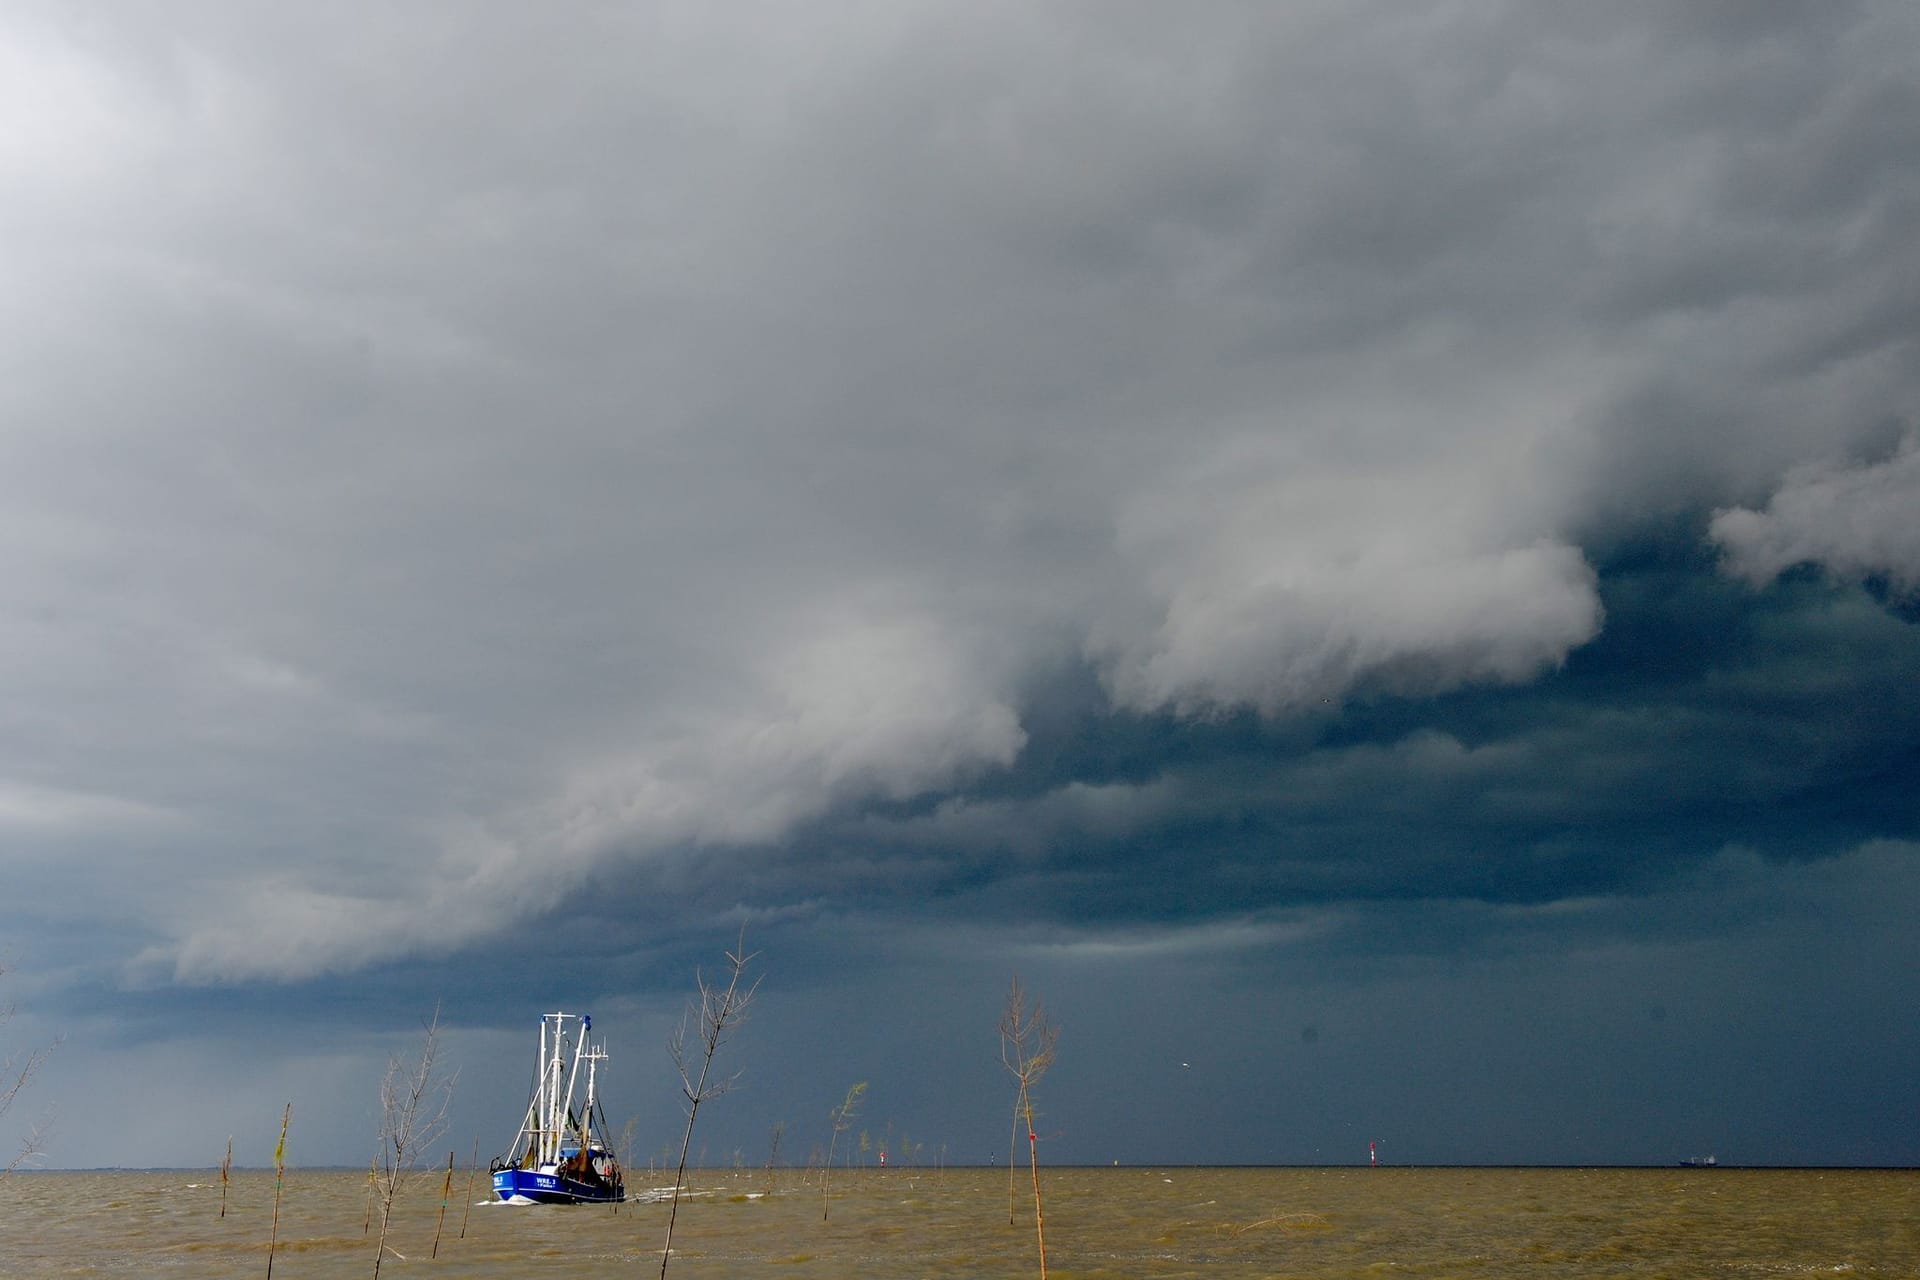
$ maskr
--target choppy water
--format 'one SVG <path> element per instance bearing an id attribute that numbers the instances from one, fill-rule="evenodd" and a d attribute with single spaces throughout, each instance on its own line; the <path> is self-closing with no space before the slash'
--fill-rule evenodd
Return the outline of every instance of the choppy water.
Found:
<path id="1" fill-rule="evenodd" d="M 1558 1169 L 1202 1169 L 1176 1167 L 1042 1170 L 1049 1275 L 1071 1277 L 1748 1277 L 1834 1275 L 1920 1278 L 1920 1173 L 1909 1171 Z M 1009 1227 L 1006 1170 L 904 1170 L 836 1172 L 829 1220 L 822 1222 L 822 1189 L 799 1171 L 690 1173 L 693 1195 L 679 1209 L 671 1277 L 1007 1277 L 1038 1275 L 1030 1188 L 1022 1182 L 1017 1226 Z M 274 1188 L 272 1172 L 235 1174 L 223 1220 L 218 1173 L 29 1173 L 0 1181 L 0 1277 L 265 1276 Z M 398 1203 L 383 1274 L 516 1278 L 656 1274 L 668 1210 L 661 1204 L 567 1208 L 483 1205 L 484 1171 L 469 1197 L 460 1171 L 432 1259 L 443 1175 L 418 1173 Z M 371 1275 L 365 1173 L 289 1170 L 284 1184 L 273 1273 L 277 1280 Z"/>

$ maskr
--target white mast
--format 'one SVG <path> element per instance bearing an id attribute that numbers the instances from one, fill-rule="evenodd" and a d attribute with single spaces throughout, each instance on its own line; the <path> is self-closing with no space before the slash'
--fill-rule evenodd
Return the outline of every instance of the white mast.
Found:
<path id="1" fill-rule="evenodd" d="M 543 1017 L 542 1034 L 542 1055 L 547 1057 L 546 1017 L 553 1020 L 554 1028 L 551 1044 L 551 1057 L 542 1063 L 542 1092 L 543 1110 L 538 1165 L 558 1163 L 561 1131 L 564 1125 L 564 1102 L 560 1095 L 560 1081 L 563 1062 L 564 1022 L 568 1016 L 562 1011 Z"/>

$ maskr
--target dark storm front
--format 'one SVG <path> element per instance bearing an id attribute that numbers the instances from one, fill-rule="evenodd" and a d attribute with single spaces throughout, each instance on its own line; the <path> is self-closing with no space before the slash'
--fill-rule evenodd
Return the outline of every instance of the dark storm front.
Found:
<path id="1" fill-rule="evenodd" d="M 1571 1278 L 1920 1274 L 1920 1172 L 1847 1170 L 1109 1167 L 1044 1170 L 1050 1273 L 1058 1276 L 1346 1278 L 1381 1275 Z M 869 1169 L 835 1173 L 832 1218 L 823 1223 L 817 1175 L 801 1169 L 690 1171 L 674 1244 L 673 1275 L 714 1277 L 761 1276 L 819 1280 L 866 1273 L 923 1278 L 1034 1275 L 1030 1214 L 1017 1202 L 1011 1227 L 1006 1169 Z M 11 1211 L 0 1220 L 0 1277 L 122 1277 L 175 1269 L 210 1278 L 263 1275 L 273 1175 L 237 1174 L 226 1219 L 220 1218 L 218 1171 L 30 1174 L 10 1180 Z M 452 1208 L 434 1267 L 438 1275 L 487 1278 L 565 1276 L 581 1270 L 656 1267 L 666 1205 L 651 1202 L 645 1173 L 631 1173 L 629 1204 L 517 1208 L 485 1203 L 485 1188 Z M 365 1171 L 288 1171 L 274 1275 L 287 1279 L 368 1275 L 372 1245 L 364 1231 Z M 395 1213 L 395 1274 L 426 1262 L 441 1188 L 418 1181 Z"/>

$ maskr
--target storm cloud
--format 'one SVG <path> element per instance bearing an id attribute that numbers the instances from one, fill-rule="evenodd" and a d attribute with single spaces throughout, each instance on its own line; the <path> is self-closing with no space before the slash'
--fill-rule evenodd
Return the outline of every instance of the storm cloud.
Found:
<path id="1" fill-rule="evenodd" d="M 476 1047 L 586 999 L 656 1030 L 692 973 L 747 925 L 793 1001 L 761 1034 L 786 1046 L 761 1110 L 831 1105 L 839 1076 L 937 1079 L 945 1035 L 1022 969 L 1084 1030 L 1087 1096 L 1142 1096 L 1099 1035 L 1177 1042 L 1193 1005 L 1265 990 L 1235 1086 L 1255 1090 L 1262 1051 L 1307 1073 L 1334 1111 L 1386 1111 L 1409 1127 L 1440 1077 L 1357 1063 L 1359 1039 L 1412 1017 L 1460 1072 L 1482 1042 L 1513 1048 L 1500 1088 L 1551 1121 L 1544 1151 L 1480 1108 L 1432 1135 L 1423 1159 L 1662 1158 L 1680 1103 L 1653 1089 L 1629 1141 L 1599 1141 L 1537 1036 L 1642 1017 L 1606 986 L 1670 973 L 1693 1033 L 1778 1064 L 1688 1143 L 1747 1142 L 1754 1159 L 1910 1161 L 1920 1150 L 1880 1109 L 1919 1063 L 1911 1036 L 1865 1032 L 1859 1080 L 1806 1092 L 1806 1020 L 1860 1032 L 1911 999 L 1911 979 L 1821 998 L 1912 947 L 1884 903 L 1912 898 L 1920 528 L 1920 160 L 1911 144 L 1920 21 L 1905 4 L 1526 6 L 1476 1 L 1417 12 L 1393 5 L 948 5 L 296 8 L 210 3 L 82 16 L 56 4 L 15 9 L 0 47 L 0 667 L 0 924 L 29 1034 L 68 1031 L 60 1062 L 88 1086 L 163 1052 L 198 1061 L 264 1011 L 341 1045 L 336 1082 L 266 1059 L 331 1098 L 436 996 Z M 1278 1117 L 1228 1152 L 1166 1132 L 1107 1142 L 1120 1111 L 1083 1118 L 1073 1157 L 1332 1159 L 1341 1132 L 1289 1147 Z M 125 1144 L 83 1122 L 52 1153 L 63 1164 L 200 1159 L 174 1131 Z M 1594 1095 L 1627 1101 L 1658 1059 L 1579 1038 Z M 862 1020 L 914 1006 L 921 1038 L 822 1040 L 810 1009 Z M 899 1102 L 921 1130 L 967 1125 L 971 1077 Z M 1565 1006 L 1545 1031 L 1495 1016 L 1521 987 Z M 1786 957 L 1823 927 L 1859 951 L 1799 970 Z M 1821 1145 L 1845 1089 L 1865 1110 Z"/>

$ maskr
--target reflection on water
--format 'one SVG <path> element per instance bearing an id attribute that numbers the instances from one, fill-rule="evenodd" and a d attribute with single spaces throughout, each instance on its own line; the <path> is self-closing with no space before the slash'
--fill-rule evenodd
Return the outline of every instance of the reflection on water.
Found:
<path id="1" fill-rule="evenodd" d="M 1202 1169 L 1171 1167 L 1042 1170 L 1050 1274 L 1057 1277 L 1483 1277 L 1920 1276 L 1920 1174 L 1913 1171 L 1605 1169 Z M 683 1200 L 669 1275 L 685 1277 L 958 1277 L 1038 1275 L 1029 1189 L 1022 1182 L 1016 1224 L 1009 1226 L 1005 1169 L 837 1171 L 826 1222 L 819 1188 L 799 1170 L 690 1173 L 693 1200 Z M 274 1188 L 272 1172 L 235 1174 L 223 1220 L 218 1172 L 40 1173 L 7 1178 L 0 1222 L 0 1277 L 264 1276 Z M 418 1173 L 397 1207 L 383 1276 L 548 1277 L 656 1272 L 667 1211 L 663 1204 L 558 1208 L 487 1205 L 484 1170 L 469 1193 L 461 1170 L 441 1221 L 441 1175 Z M 288 1171 L 273 1270 L 276 1280 L 371 1275 L 365 1171 Z"/>

